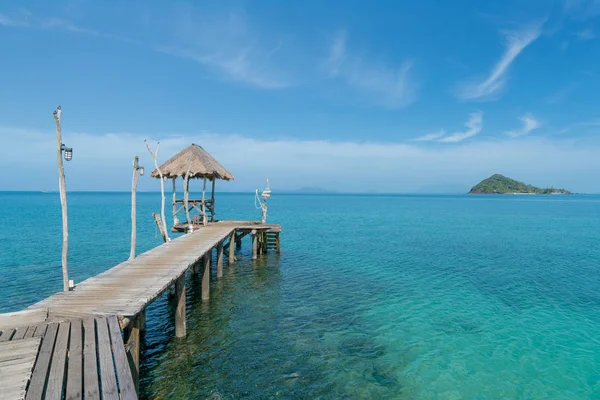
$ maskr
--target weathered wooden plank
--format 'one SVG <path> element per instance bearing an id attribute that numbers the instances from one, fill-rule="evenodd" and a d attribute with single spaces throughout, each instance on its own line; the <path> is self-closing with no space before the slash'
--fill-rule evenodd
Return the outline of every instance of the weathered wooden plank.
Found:
<path id="1" fill-rule="evenodd" d="M 27 326 L 24 326 L 16 328 L 15 332 L 11 340 L 20 340 L 24 338 L 28 328 Z"/>
<path id="2" fill-rule="evenodd" d="M 46 333 L 48 326 L 48 324 L 42 323 L 37 326 L 33 335 L 35 337 L 44 337 Z"/>
<path id="3" fill-rule="evenodd" d="M 27 400 L 40 399 L 42 398 L 46 382 L 52 354 L 58 329 L 58 323 L 50 323 L 45 331 L 39 354 L 34 368 L 29 387 L 27 391 Z M 36 335 L 38 330 L 36 329 Z"/>
<path id="4" fill-rule="evenodd" d="M 17 359 L 13 359 L 6 361 L 0 361 L 0 398 L 5 399 L 23 399 L 25 396 L 26 387 L 31 375 L 40 343 L 40 338 L 19 339 L 15 342 L 4 342 L 0 344 L 0 354 L 5 355 L 7 349 L 10 351 L 15 349 L 20 352 Z"/>
<path id="5" fill-rule="evenodd" d="M 61 400 L 64 386 L 63 384 L 65 376 L 67 353 L 67 347 L 69 339 L 70 323 L 68 322 L 62 322 L 59 327 L 51 363 L 46 392 L 45 397 L 46 400 Z"/>
<path id="6" fill-rule="evenodd" d="M 0 335 L 0 342 L 4 342 L 9 341 L 12 337 L 15 331 L 15 329 L 4 329 Z"/>
<path id="7" fill-rule="evenodd" d="M 24 339 L 25 338 L 32 338 L 34 335 L 35 331 L 37 327 L 38 326 L 29 326 L 26 331 Z"/>
<path id="8" fill-rule="evenodd" d="M 80 319 L 71 321 L 71 328 L 69 350 L 69 356 L 67 378 L 66 396 L 65 399 L 70 400 L 82 399 L 83 387 L 83 337 L 82 322 Z"/>
<path id="9" fill-rule="evenodd" d="M 133 400 L 138 399 L 133 379 L 125 351 L 124 343 L 116 316 L 112 315 L 107 318 L 110 337 L 113 349 L 113 353 L 119 387 L 121 396 L 121 400 Z"/>
<path id="10" fill-rule="evenodd" d="M 95 399 L 100 399 L 96 350 L 96 341 L 95 322 L 93 318 L 89 318 L 84 320 L 83 324 L 84 342 L 83 356 L 84 372 L 83 380 L 84 384 L 84 396 L 86 400 Z"/>
<path id="11" fill-rule="evenodd" d="M 98 350 L 98 356 L 100 371 L 102 400 L 119 400 L 119 396 L 113 362 L 113 358 L 111 348 L 106 318 L 100 317 L 96 318 Z"/>

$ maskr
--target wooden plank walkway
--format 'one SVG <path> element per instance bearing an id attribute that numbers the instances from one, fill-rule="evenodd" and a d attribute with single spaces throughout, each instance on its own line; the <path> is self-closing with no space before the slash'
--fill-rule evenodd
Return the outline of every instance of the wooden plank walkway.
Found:
<path id="1" fill-rule="evenodd" d="M 47 309 L 51 318 L 78 317 L 89 315 L 108 315 L 133 316 L 137 314 L 149 303 L 157 297 L 202 256 L 214 247 L 218 241 L 228 236 L 234 227 L 230 225 L 214 226 L 178 238 L 155 248 L 78 284 L 73 291 L 57 293 L 33 305 L 29 309 Z"/>
<path id="2" fill-rule="evenodd" d="M 37 326 L 12 328 L 1 331 L 0 340 L 0 396 L 1 400 L 32 399 L 82 399 L 85 394 L 85 399 L 137 399 L 136 390 L 126 353 L 117 317 L 113 315 L 107 318 L 101 317 L 63 321 L 59 323 L 43 323 Z"/>
<path id="3" fill-rule="evenodd" d="M 222 263 L 224 240 L 233 238 L 234 230 L 243 234 L 259 232 L 281 232 L 280 225 L 257 224 L 250 221 L 231 221 L 214 223 L 166 243 L 80 283 L 71 291 L 57 293 L 20 312 L 0 314 L 0 399 L 138 399 L 119 323 L 119 318 L 136 318 L 131 343 L 136 348 L 133 362 L 136 366 L 139 349 L 139 316 L 145 307 L 177 281 L 180 292 L 186 287 L 182 285 L 185 272 L 215 248 L 219 249 L 218 261 Z M 210 261 L 205 257 L 204 265 L 203 286 L 208 284 Z M 185 310 L 185 292 L 179 293 L 181 307 Z M 185 311 L 183 313 L 183 330 L 179 332 L 185 337 Z"/>

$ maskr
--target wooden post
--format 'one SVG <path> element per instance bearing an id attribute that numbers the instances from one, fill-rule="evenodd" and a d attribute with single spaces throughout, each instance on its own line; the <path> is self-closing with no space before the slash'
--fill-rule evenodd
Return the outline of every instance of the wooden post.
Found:
<path id="1" fill-rule="evenodd" d="M 59 182 L 59 189 L 62 213 L 63 240 L 62 251 L 62 264 L 63 286 L 64 292 L 69 291 L 68 264 L 68 224 L 67 209 L 66 186 L 63 162 L 62 156 L 63 150 L 61 131 L 61 106 L 59 105 L 53 114 L 55 122 L 56 128 L 57 154 Z"/>
<path id="2" fill-rule="evenodd" d="M 223 274 L 223 258 L 224 256 L 223 241 L 222 241 L 218 243 L 217 248 L 217 278 L 222 278 Z"/>
<path id="3" fill-rule="evenodd" d="M 140 337 L 141 319 L 139 313 L 128 326 L 127 329 L 128 334 L 126 339 L 127 345 L 126 347 L 130 349 L 129 352 L 130 361 L 132 369 L 132 375 L 136 388 L 136 389 L 139 394 L 139 377 L 140 355 Z"/>
<path id="4" fill-rule="evenodd" d="M 234 229 L 230 235 L 229 246 L 229 253 L 228 260 L 229 264 L 231 264 L 235 263 L 235 237 L 236 233 Z"/>
<path id="5" fill-rule="evenodd" d="M 158 172 L 160 178 L 161 186 L 161 220 L 164 230 L 164 237 L 166 242 L 170 241 L 167 231 L 165 215 L 165 202 L 164 181 L 163 176 L 157 161 L 157 156 L 159 149 L 160 142 L 157 142 L 157 147 L 155 152 L 151 151 L 148 144 L 147 145 L 147 140 L 143 140 L 149 152 L 154 160 L 155 166 Z"/>
<path id="6" fill-rule="evenodd" d="M 184 207 L 185 209 L 186 221 L 188 225 L 188 231 L 192 223 L 191 222 L 189 212 L 189 176 L 191 168 L 191 163 L 190 161 L 184 180 Z"/>
<path id="7" fill-rule="evenodd" d="M 276 234 L 276 253 L 279 254 L 280 254 L 281 249 L 280 242 L 280 234 L 278 231 Z"/>
<path id="8" fill-rule="evenodd" d="M 216 179 L 213 175 L 212 183 L 211 200 L 211 222 L 214 222 L 215 218 L 214 217 L 214 209 L 215 205 L 214 201 L 215 195 L 215 183 Z"/>
<path id="9" fill-rule="evenodd" d="M 176 195 L 176 177 L 172 177 L 172 206 L 173 222 L 173 226 L 177 225 L 179 222 L 177 216 Z"/>
<path id="10" fill-rule="evenodd" d="M 131 239 L 131 244 L 129 260 L 135 259 L 136 241 L 136 192 L 138 180 L 139 168 L 139 156 L 134 156 L 133 168 L 132 191 L 132 198 L 131 221 L 132 226 Z"/>
<path id="11" fill-rule="evenodd" d="M 161 220 L 160 216 L 156 213 L 152 213 L 152 215 L 164 241 L 166 242 L 168 241 L 168 237 L 166 231 L 165 232 L 165 227 Z"/>
<path id="12" fill-rule="evenodd" d="M 176 280 L 175 287 L 175 298 L 177 302 L 177 306 L 175 314 L 175 337 L 181 338 L 186 336 L 186 301 L 185 278 L 185 272 Z"/>
<path id="13" fill-rule="evenodd" d="M 206 177 L 204 177 L 203 187 L 202 196 L 202 207 L 201 207 L 203 215 L 203 225 L 206 226 L 207 224 L 206 206 L 205 202 L 206 182 Z"/>
<path id="14" fill-rule="evenodd" d="M 211 256 L 212 250 L 205 254 L 203 261 L 203 272 L 201 294 L 202 301 L 208 301 L 210 298 L 210 274 Z"/>
<path id="15" fill-rule="evenodd" d="M 138 314 L 139 320 L 139 328 L 140 332 L 145 332 L 146 330 L 146 309 L 144 309 Z"/>
<path id="16" fill-rule="evenodd" d="M 258 236 L 256 230 L 252 230 L 251 232 L 252 238 L 252 259 L 255 260 L 257 259 L 258 243 Z"/>

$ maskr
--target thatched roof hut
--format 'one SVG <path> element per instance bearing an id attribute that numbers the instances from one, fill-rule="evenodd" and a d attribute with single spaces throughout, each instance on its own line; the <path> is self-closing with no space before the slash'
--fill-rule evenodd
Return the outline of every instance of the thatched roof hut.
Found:
<path id="1" fill-rule="evenodd" d="M 173 231 L 187 231 L 190 226 L 206 225 L 208 221 L 215 222 L 215 183 L 216 179 L 229 181 L 234 179 L 233 175 L 205 150 L 200 145 L 192 144 L 172 157 L 159 167 L 163 177 L 172 180 L 173 190 L 172 204 L 173 208 Z M 189 199 L 189 179 L 203 179 L 202 197 L 198 199 Z M 184 181 L 184 199 L 177 199 L 175 180 L 181 177 Z M 212 181 L 212 189 L 209 198 L 205 197 L 207 180 Z M 186 224 L 179 224 L 178 213 L 185 212 Z M 151 173 L 152 177 L 161 179 L 157 168 Z"/>
<path id="2" fill-rule="evenodd" d="M 172 157 L 159 167 L 164 178 L 170 179 L 180 177 L 184 179 L 189 167 L 190 171 L 189 178 L 205 178 L 212 181 L 216 178 L 229 181 L 234 179 L 233 175 L 226 169 L 213 157 L 205 150 L 200 145 L 192 144 Z M 151 175 L 152 177 L 159 178 L 158 170 L 154 170 Z"/>

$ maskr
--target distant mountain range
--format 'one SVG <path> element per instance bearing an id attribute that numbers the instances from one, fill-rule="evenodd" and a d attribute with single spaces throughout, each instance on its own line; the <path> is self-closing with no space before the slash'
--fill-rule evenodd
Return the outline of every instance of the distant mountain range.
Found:
<path id="1" fill-rule="evenodd" d="M 469 194 L 571 194 L 571 192 L 565 189 L 545 188 L 540 188 L 511 179 L 499 174 L 495 174 L 488 178 L 483 180 L 469 191 Z"/>

